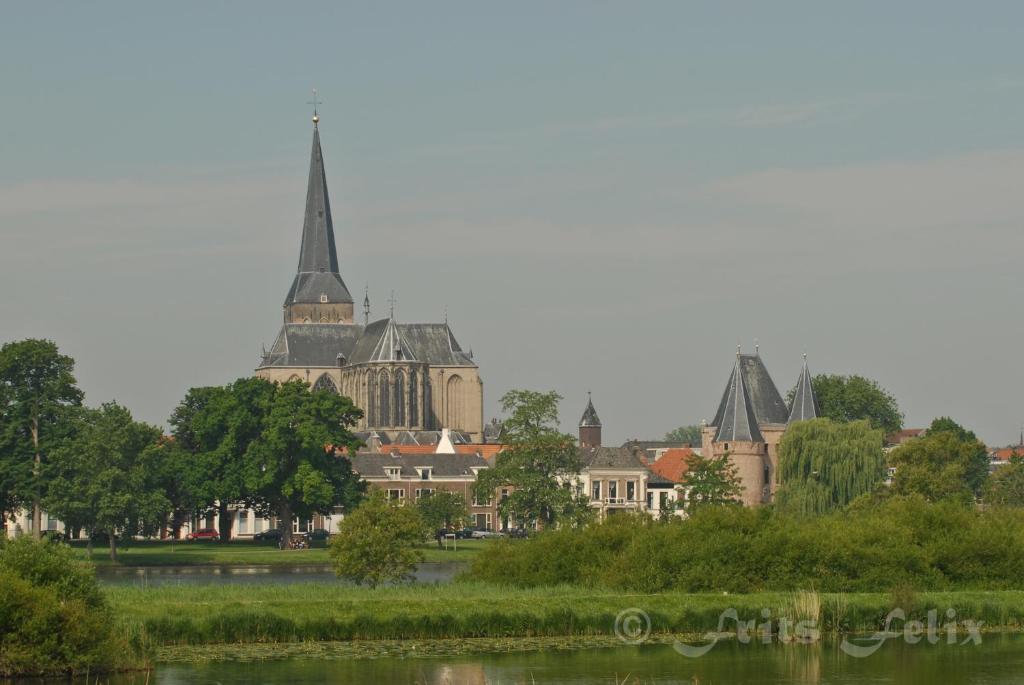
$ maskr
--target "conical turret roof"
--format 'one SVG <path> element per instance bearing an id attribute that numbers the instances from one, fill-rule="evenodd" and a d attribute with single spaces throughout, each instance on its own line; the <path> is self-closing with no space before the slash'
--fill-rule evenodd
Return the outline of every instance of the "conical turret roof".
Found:
<path id="1" fill-rule="evenodd" d="M 821 415 L 813 389 L 812 378 L 807 366 L 806 355 L 804 355 L 803 367 L 795 389 L 789 415 L 788 424 L 797 421 L 814 419 Z"/>
<path id="2" fill-rule="evenodd" d="M 736 362 L 724 395 L 720 409 L 720 417 L 716 417 L 717 432 L 715 442 L 764 442 L 758 423 L 744 377 L 741 355 L 737 353 Z"/>
<path id="3" fill-rule="evenodd" d="M 602 425 L 592 401 L 589 392 L 588 394 L 588 403 L 579 423 L 579 427 L 599 427 Z"/>

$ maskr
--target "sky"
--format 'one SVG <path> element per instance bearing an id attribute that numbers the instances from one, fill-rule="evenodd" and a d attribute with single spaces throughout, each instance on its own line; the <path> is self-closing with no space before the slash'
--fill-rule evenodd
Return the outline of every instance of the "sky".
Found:
<path id="1" fill-rule="evenodd" d="M 513 387 L 559 391 L 564 429 L 573 431 L 591 390 L 607 443 L 659 438 L 675 426 L 711 419 L 730 373 L 737 344 L 759 351 L 782 394 L 795 384 L 805 350 L 812 373 L 864 374 L 895 395 L 911 428 L 948 414 L 995 446 L 1017 441 L 1024 421 L 1021 290 L 1024 231 L 1024 4 L 932 2 L 835 2 L 23 3 L 6 7 L 0 31 L 0 341 L 46 336 L 76 359 L 76 374 L 90 404 L 117 399 L 144 420 L 162 425 L 189 387 L 226 383 L 251 373 L 281 324 L 281 305 L 296 268 L 310 149 L 311 88 L 320 92 L 320 129 L 343 276 L 357 300 L 368 287 L 375 315 L 384 316 L 392 289 L 399 322 L 449 320 L 461 345 L 473 350 L 484 380 L 485 418 L 499 415 L 499 397 Z"/>

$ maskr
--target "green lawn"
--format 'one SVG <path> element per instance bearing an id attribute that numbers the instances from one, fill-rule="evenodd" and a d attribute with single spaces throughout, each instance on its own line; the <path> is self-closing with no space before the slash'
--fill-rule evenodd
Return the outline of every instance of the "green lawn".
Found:
<path id="1" fill-rule="evenodd" d="M 119 564 L 127 566 L 184 566 L 207 565 L 287 565 L 298 566 L 330 563 L 324 541 L 316 542 L 311 550 L 278 550 L 275 543 L 257 543 L 250 541 L 234 541 L 227 543 L 203 542 L 134 541 L 118 548 Z M 427 562 L 450 561 L 469 561 L 491 542 L 487 540 L 458 540 L 457 549 L 439 549 L 434 541 L 420 546 Z M 90 560 L 101 566 L 112 565 L 107 547 L 96 545 Z M 83 558 L 87 558 L 85 544 L 76 542 L 73 545 Z"/>

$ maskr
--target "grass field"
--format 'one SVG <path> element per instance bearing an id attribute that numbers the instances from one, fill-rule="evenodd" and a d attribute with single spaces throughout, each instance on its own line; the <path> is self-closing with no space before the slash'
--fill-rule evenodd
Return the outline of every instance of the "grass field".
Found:
<path id="1" fill-rule="evenodd" d="M 223 585 L 149 588 L 115 587 L 104 590 L 128 631 L 152 646 L 328 641 L 600 636 L 614 635 L 617 616 L 625 610 L 640 609 L 649 616 L 653 634 L 698 633 L 717 629 L 722 612 L 733 607 L 742 619 L 762 621 L 765 609 L 774 620 L 783 615 L 792 619 L 807 618 L 807 603 L 796 593 L 762 593 L 746 595 L 665 593 L 637 594 L 569 587 L 520 590 L 474 583 L 371 589 L 330 584 L 268 585 Z M 887 593 L 825 594 L 813 596 L 819 628 L 826 632 L 854 632 L 878 630 L 890 610 L 899 605 L 913 617 L 925 618 L 929 609 L 937 609 L 940 619 L 949 608 L 960 618 L 985 621 L 986 626 L 1019 629 L 1024 623 L 1024 591 L 925 593 L 895 597 Z M 727 621 L 726 630 L 736 628 Z"/>
<path id="2" fill-rule="evenodd" d="M 135 541 L 118 548 L 119 565 L 132 566 L 254 565 L 291 565 L 300 566 L 330 563 L 324 541 L 316 542 L 311 550 L 279 550 L 274 543 L 258 543 L 250 541 L 233 541 L 228 543 L 200 542 Z M 428 562 L 453 561 L 469 561 L 491 542 L 487 540 L 459 540 L 456 549 L 439 549 L 435 542 L 424 543 L 420 548 Z M 75 542 L 73 546 L 85 558 L 100 566 L 108 566 L 113 564 L 109 557 L 109 548 L 102 546 L 94 546 L 92 556 L 88 558 L 84 543 Z"/>

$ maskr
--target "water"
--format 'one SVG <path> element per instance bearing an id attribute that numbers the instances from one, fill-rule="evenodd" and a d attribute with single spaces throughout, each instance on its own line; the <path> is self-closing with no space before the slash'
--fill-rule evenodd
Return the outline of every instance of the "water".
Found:
<path id="1" fill-rule="evenodd" d="M 342 583 L 328 565 L 314 565 L 304 566 L 250 566 L 228 565 L 137 567 L 97 567 L 97 577 L 103 585 L 135 585 L 152 587 L 165 585 L 202 584 L 302 583 L 313 582 Z M 426 562 L 419 565 L 415 573 L 416 581 L 424 583 L 450 582 L 455 576 L 466 568 L 465 562 Z"/>
<path id="2" fill-rule="evenodd" d="M 691 660 L 676 653 L 671 646 L 659 645 L 572 651 L 549 651 L 429 658 L 314 659 L 162 665 L 152 674 L 150 682 L 156 685 L 189 685 L 263 683 L 270 685 L 295 685 L 301 683 L 364 683 L 382 685 L 417 683 L 424 685 L 579 685 L 597 683 L 712 685 L 718 683 L 781 685 L 791 683 L 841 685 L 922 685 L 926 683 L 999 685 L 1024 682 L 1024 636 L 985 635 L 981 645 L 954 646 L 890 641 L 868 658 L 854 658 L 843 653 L 836 644 L 797 645 L 721 643 L 705 656 Z M 111 681 L 119 685 L 141 685 L 144 679 L 138 676 Z"/>

